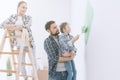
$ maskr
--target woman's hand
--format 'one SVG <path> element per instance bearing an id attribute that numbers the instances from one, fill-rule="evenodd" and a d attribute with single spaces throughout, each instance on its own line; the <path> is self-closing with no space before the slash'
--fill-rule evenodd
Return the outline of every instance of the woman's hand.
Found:
<path id="1" fill-rule="evenodd" d="M 18 30 L 22 30 L 22 27 L 18 25 L 13 24 L 9 24 L 5 27 L 9 30 L 13 30 L 17 29 Z"/>

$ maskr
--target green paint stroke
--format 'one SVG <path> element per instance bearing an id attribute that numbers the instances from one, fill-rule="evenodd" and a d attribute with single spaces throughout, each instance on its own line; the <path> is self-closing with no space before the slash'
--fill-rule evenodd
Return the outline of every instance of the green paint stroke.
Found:
<path id="1" fill-rule="evenodd" d="M 87 2 L 86 16 L 85 22 L 85 26 L 83 26 L 82 31 L 84 34 L 85 32 L 85 40 L 86 46 L 88 41 L 90 30 L 92 25 L 93 17 L 93 8 L 89 0 Z"/>

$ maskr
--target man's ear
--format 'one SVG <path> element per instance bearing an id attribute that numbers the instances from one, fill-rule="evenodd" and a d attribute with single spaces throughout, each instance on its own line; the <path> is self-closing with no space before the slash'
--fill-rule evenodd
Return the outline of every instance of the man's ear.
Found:
<path id="1" fill-rule="evenodd" d="M 65 32 L 65 30 L 67 29 L 63 28 L 63 32 Z"/>
<path id="2" fill-rule="evenodd" d="M 50 33 L 50 30 L 49 29 L 46 31 Z"/>

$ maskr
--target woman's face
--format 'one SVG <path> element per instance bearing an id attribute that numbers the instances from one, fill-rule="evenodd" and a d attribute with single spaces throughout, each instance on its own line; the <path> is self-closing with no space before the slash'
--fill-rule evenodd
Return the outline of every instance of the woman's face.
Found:
<path id="1" fill-rule="evenodd" d="M 26 13 L 27 9 L 27 4 L 26 3 L 22 3 L 18 8 L 18 14 L 20 15 L 24 15 Z"/>

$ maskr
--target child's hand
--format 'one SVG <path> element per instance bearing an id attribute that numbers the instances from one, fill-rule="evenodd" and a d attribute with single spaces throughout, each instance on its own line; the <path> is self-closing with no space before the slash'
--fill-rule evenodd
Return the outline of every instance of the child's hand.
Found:
<path id="1" fill-rule="evenodd" d="M 77 41 L 79 39 L 80 35 L 76 35 L 74 38 L 74 41 Z"/>
<path id="2" fill-rule="evenodd" d="M 70 53 L 66 52 L 68 51 L 63 51 L 62 56 L 65 57 L 70 57 L 71 56 Z"/>
<path id="3" fill-rule="evenodd" d="M 75 37 L 70 40 L 73 42 L 73 43 L 77 41 L 79 39 L 80 35 L 76 35 Z"/>

